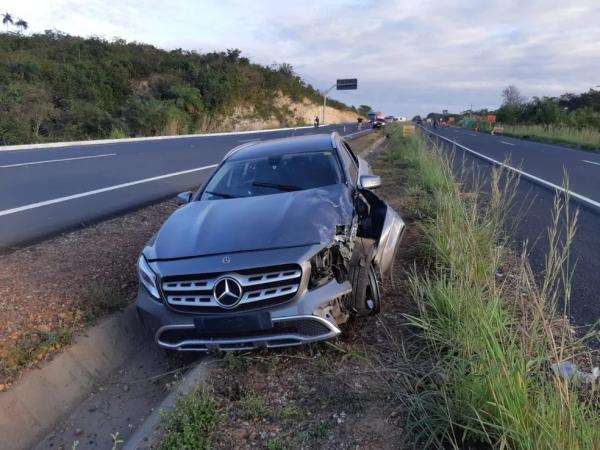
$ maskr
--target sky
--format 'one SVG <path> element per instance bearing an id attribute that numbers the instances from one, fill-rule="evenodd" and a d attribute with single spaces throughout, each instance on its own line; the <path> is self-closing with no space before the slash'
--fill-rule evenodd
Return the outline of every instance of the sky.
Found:
<path id="1" fill-rule="evenodd" d="M 327 89 L 339 78 L 358 78 L 358 91 L 332 91 L 333 98 L 354 105 L 367 104 L 386 114 L 409 116 L 447 109 L 455 113 L 466 109 L 497 108 L 501 102 L 501 90 L 509 84 L 517 85 L 525 96 L 555 96 L 565 92 L 582 92 L 600 85 L 600 3 L 596 0 L 519 0 L 456 1 L 340 0 L 323 0 L 319 2 L 303 2 L 280 0 L 148 0 L 144 1 L 130 0 L 4 0 L 1 8 L 29 22 L 28 34 L 53 29 L 80 36 L 99 36 L 109 39 L 117 37 L 152 44 L 165 49 L 180 48 L 202 52 L 238 48 L 254 62 L 269 64 L 285 62 L 291 64 L 299 75 L 318 89 Z"/>

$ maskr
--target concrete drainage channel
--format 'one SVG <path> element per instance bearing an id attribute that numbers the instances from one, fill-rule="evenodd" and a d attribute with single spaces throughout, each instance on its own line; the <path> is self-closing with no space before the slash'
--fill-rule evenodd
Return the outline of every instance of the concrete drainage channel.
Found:
<path id="1" fill-rule="evenodd" d="M 123 312 L 105 320 L 89 330 L 73 345 L 40 369 L 27 371 L 10 390 L 0 394 L 0 448 L 5 449 L 79 449 L 111 449 L 116 441 L 123 441 L 117 448 L 143 448 L 150 445 L 154 430 L 160 419 L 159 410 L 172 406 L 179 392 L 185 392 L 203 378 L 212 359 L 195 354 L 167 356 L 140 328 L 133 306 Z"/>

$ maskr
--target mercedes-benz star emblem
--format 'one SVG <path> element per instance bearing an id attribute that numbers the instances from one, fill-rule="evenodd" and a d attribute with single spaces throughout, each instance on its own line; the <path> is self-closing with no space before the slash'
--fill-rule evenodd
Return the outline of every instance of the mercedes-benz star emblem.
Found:
<path id="1" fill-rule="evenodd" d="M 242 289 L 238 281 L 230 277 L 224 277 L 217 280 L 213 289 L 213 294 L 218 304 L 224 308 L 233 308 L 239 303 L 242 297 Z"/>

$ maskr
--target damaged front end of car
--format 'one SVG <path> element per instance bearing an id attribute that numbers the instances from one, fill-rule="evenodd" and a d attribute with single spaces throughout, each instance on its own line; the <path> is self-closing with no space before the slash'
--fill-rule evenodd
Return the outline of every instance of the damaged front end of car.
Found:
<path id="1" fill-rule="evenodd" d="M 224 263 L 225 256 L 207 256 L 185 260 L 186 266 L 191 264 L 199 268 L 213 268 L 203 274 L 182 276 L 176 275 L 183 261 L 146 262 L 157 282 L 155 287 L 141 284 L 137 305 L 140 318 L 160 346 L 169 350 L 198 351 L 243 350 L 292 346 L 333 338 L 340 333 L 339 325 L 348 318 L 343 309 L 344 298 L 351 292 L 351 285 L 344 277 L 345 268 L 337 268 L 330 255 L 338 253 L 334 247 L 307 246 L 293 248 L 264 250 L 253 253 L 252 264 L 247 254 L 233 254 L 226 257 L 230 262 Z M 256 258 L 269 260 L 272 265 L 256 267 Z M 155 288 L 159 293 L 158 298 L 152 295 Z"/>

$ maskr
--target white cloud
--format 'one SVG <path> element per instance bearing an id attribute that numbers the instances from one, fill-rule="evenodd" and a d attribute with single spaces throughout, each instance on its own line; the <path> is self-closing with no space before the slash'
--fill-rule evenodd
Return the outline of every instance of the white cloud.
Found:
<path id="1" fill-rule="evenodd" d="M 277 0 L 236 1 L 232 0 L 119 1 L 99 0 L 56 0 L 49 2 L 10 0 L 2 6 L 14 14 L 28 20 L 33 31 L 55 28 L 72 34 L 85 35 L 117 36 L 169 48 L 180 47 L 205 51 L 238 47 L 245 54 L 262 63 L 289 62 L 310 82 L 317 87 L 326 87 L 337 77 L 359 77 L 359 91 L 334 94 L 341 100 L 355 104 L 368 103 L 386 112 L 406 115 L 444 109 L 461 110 L 472 104 L 476 107 L 495 107 L 500 102 L 500 90 L 509 83 L 517 84 L 527 96 L 556 95 L 566 91 L 583 91 L 600 83 L 600 5 L 593 1 L 577 0 L 568 3 L 563 0 L 456 2 L 383 0 L 371 1 L 284 2 Z"/>

